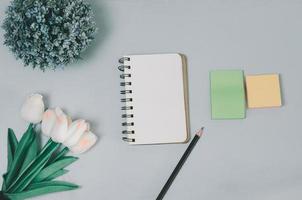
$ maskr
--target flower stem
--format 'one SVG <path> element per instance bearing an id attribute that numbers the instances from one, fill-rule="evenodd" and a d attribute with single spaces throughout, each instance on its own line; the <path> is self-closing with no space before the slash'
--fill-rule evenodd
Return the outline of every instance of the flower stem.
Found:
<path id="1" fill-rule="evenodd" d="M 55 156 L 54 161 L 56 161 L 60 159 L 60 158 L 64 156 L 69 152 L 69 148 L 67 147 L 65 147 Z"/>

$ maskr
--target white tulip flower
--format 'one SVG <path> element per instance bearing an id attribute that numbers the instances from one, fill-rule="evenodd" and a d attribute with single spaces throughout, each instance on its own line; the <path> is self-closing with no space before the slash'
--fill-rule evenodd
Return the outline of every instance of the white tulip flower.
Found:
<path id="1" fill-rule="evenodd" d="M 66 139 L 66 135 L 67 133 L 69 120 L 67 116 L 61 109 L 57 107 L 55 110 L 56 118 L 56 120 L 52 129 L 50 132 L 50 135 L 53 141 L 60 143 L 61 143 Z"/>
<path id="2" fill-rule="evenodd" d="M 66 146 L 69 147 L 73 146 L 77 144 L 81 137 L 85 132 L 89 130 L 89 124 L 84 120 L 75 120 L 70 126 L 67 132 L 67 139 L 62 143 Z"/>
<path id="3" fill-rule="evenodd" d="M 36 124 L 40 122 L 42 119 L 45 107 L 44 109 L 44 107 L 43 96 L 39 94 L 33 94 L 27 98 L 21 109 L 21 117 L 26 121 L 30 123 Z"/>
<path id="4" fill-rule="evenodd" d="M 90 125 L 85 120 L 81 119 L 76 120 L 72 122 L 71 118 L 64 113 L 59 107 L 55 109 L 49 109 L 44 113 L 41 125 L 41 129 L 43 134 L 52 138 L 53 141 L 60 143 L 62 143 L 67 147 L 74 153 L 77 154 L 82 153 L 86 151 L 92 147 L 96 142 L 97 138 L 90 130 Z"/>
<path id="5" fill-rule="evenodd" d="M 77 144 L 69 148 L 72 153 L 76 154 L 80 154 L 86 152 L 88 150 L 95 144 L 97 140 L 97 136 L 91 132 L 89 131 L 90 132 L 85 132 L 82 136 Z"/>

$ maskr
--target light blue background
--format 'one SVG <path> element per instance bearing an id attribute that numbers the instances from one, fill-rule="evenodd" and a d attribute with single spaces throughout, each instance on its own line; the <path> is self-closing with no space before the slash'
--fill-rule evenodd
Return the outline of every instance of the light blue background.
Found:
<path id="1" fill-rule="evenodd" d="M 6 131 L 8 127 L 14 128 L 19 138 L 27 125 L 19 116 L 20 107 L 25 97 L 32 92 L 39 92 L 45 95 L 49 107 L 61 106 L 74 118 L 84 118 L 92 122 L 92 129 L 99 135 L 99 142 L 91 151 L 82 155 L 79 161 L 69 167 L 70 171 L 63 179 L 83 185 L 79 190 L 54 194 L 36 198 L 43 200 L 79 199 L 128 200 L 151 200 L 155 198 L 181 156 L 188 144 L 145 146 L 128 146 L 121 141 L 121 123 L 119 73 L 117 69 L 117 59 L 124 54 L 162 53 L 173 52 L 183 53 L 188 57 L 189 95 L 191 127 L 192 132 L 204 124 L 206 133 L 199 142 L 166 196 L 167 200 L 199 199 L 214 200 L 220 199 L 227 200 L 300 200 L 302 196 L 302 146 L 301 117 L 302 107 L 301 80 L 302 24 L 302 2 L 291 0 L 283 1 L 263 0 L 259 1 L 249 0 L 244 1 L 236 0 L 209 0 L 205 1 L 191 0 L 92 0 L 93 7 L 100 30 L 96 41 L 84 56 L 84 60 L 70 66 L 63 70 L 43 72 L 23 67 L 21 62 L 16 60 L 4 45 L 0 45 L 0 143 L 0 172 L 4 173 L 6 165 Z M 258 109 L 248 110 L 246 120 L 220 121 L 210 121 L 209 81 L 208 76 L 209 70 L 218 68 L 229 69 L 244 69 L 246 74 L 273 73 L 281 73 L 284 106 L 276 109 Z M 0 5 L 0 18 L 3 22 L 5 8 L 9 5 L 9 0 L 1 0 Z M 0 31 L 0 43 L 3 43 L 3 29 Z"/>

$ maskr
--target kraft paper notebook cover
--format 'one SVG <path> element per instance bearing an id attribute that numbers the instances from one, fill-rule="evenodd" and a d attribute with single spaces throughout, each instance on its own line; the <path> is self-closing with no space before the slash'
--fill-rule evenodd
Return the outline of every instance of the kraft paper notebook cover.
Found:
<path id="1" fill-rule="evenodd" d="M 121 66 L 119 66 L 119 70 L 123 72 L 121 75 L 122 80 L 121 85 L 123 89 L 120 94 L 126 95 L 121 99 L 125 104 L 121 109 L 125 111 L 121 117 L 125 120 L 122 124 L 123 128 L 123 139 L 130 144 L 149 144 L 172 143 L 177 143 L 186 142 L 189 136 L 187 96 L 187 74 L 185 58 L 179 54 L 155 54 L 153 55 L 129 55 L 125 56 L 120 59 Z"/>
<path id="2" fill-rule="evenodd" d="M 211 96 L 211 101 L 212 119 L 240 119 L 245 118 L 245 114 L 246 108 L 245 99 L 244 78 L 243 71 L 239 70 L 216 70 L 210 72 Z"/>

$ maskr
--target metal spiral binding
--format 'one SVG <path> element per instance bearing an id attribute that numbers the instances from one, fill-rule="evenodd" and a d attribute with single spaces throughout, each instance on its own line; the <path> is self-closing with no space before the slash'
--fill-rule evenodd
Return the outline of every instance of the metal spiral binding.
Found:
<path id="1" fill-rule="evenodd" d="M 133 130 L 129 130 L 129 126 L 130 127 L 134 126 L 134 122 L 130 122 L 126 121 L 128 122 L 123 122 L 122 125 L 124 127 L 128 127 L 127 129 L 122 131 L 122 134 L 125 135 L 122 139 L 127 142 L 135 142 L 135 139 L 133 138 L 128 137 L 136 132 Z M 118 66 L 118 69 L 122 72 L 123 72 L 120 76 L 121 79 L 130 78 L 132 74 L 128 73 L 124 73 L 125 71 L 125 69 L 130 70 L 131 68 L 131 66 L 123 64 L 126 62 L 124 61 L 130 61 L 130 58 L 128 57 L 124 57 L 120 59 L 119 60 L 120 66 Z M 134 117 L 133 114 L 129 113 L 132 109 L 133 111 L 133 106 L 127 106 L 127 105 L 120 108 L 125 111 L 126 111 L 126 114 L 122 114 L 121 118 L 122 117 L 124 119 L 132 118 Z M 128 89 L 121 90 L 120 94 L 125 95 L 127 95 L 132 94 L 132 90 L 127 88 Z M 124 87 L 126 86 L 130 86 L 133 84 L 129 81 L 124 81 L 120 83 L 120 86 Z M 125 103 L 134 101 L 133 100 L 133 98 L 126 97 L 121 99 L 121 102 Z"/>
<path id="2" fill-rule="evenodd" d="M 132 102 L 134 100 L 131 98 L 123 98 L 122 97 L 121 102 Z"/>
<path id="3" fill-rule="evenodd" d="M 132 90 L 123 90 L 119 93 L 124 94 L 131 94 L 132 92 Z"/>

